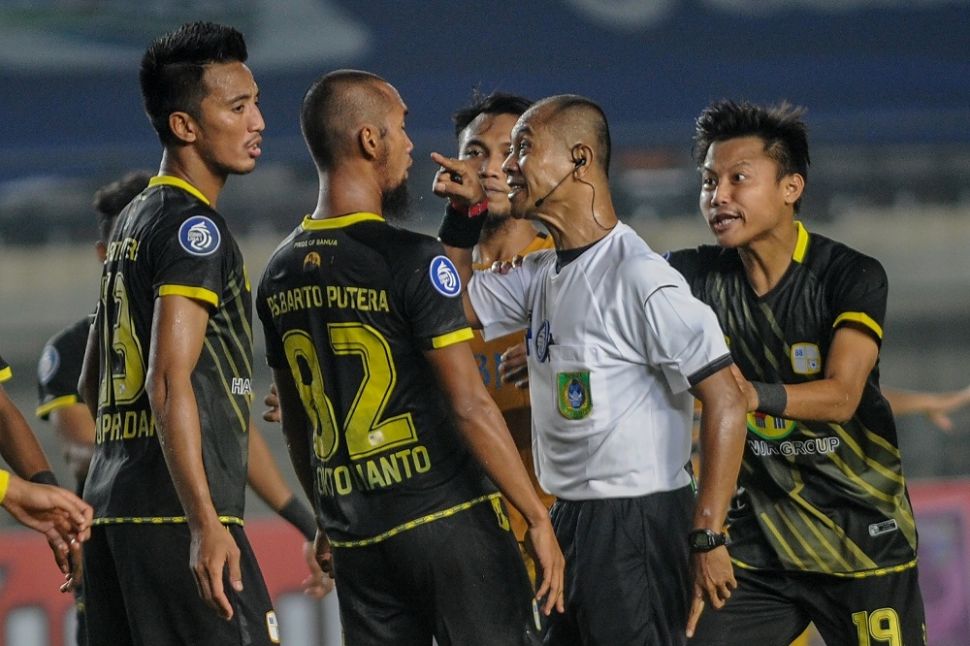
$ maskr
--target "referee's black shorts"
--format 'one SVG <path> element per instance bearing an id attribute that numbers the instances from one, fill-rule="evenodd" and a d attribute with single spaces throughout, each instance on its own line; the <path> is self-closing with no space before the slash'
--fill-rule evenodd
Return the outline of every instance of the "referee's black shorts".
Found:
<path id="1" fill-rule="evenodd" d="M 411 528 L 376 544 L 360 547 L 338 547 L 333 549 L 333 563 L 345 643 L 349 646 L 429 646 L 433 637 L 439 646 L 531 646 L 539 643 L 538 614 L 529 580 L 514 537 L 499 500 L 494 498 L 494 504 L 485 501 L 453 515 Z"/>
<path id="2" fill-rule="evenodd" d="M 277 619 L 254 555 L 242 527 L 232 524 L 227 528 L 241 550 L 240 563 L 244 591 L 237 593 L 229 586 L 228 575 L 224 576 L 223 585 L 234 612 L 231 621 L 224 620 L 202 601 L 189 565 L 190 549 L 190 533 L 187 524 L 120 524 L 93 527 L 91 539 L 84 545 L 84 573 L 85 609 L 88 644 L 118 646 L 180 646 L 188 644 L 215 644 L 231 646 L 266 646 L 279 643 Z"/>
<path id="3" fill-rule="evenodd" d="M 775 572 L 743 569 L 735 566 L 735 577 L 739 585 L 724 607 L 716 611 L 707 607 L 701 617 L 691 646 L 728 646 L 740 644 L 747 646 L 788 646 L 812 621 L 825 642 L 832 645 L 891 644 L 902 646 L 921 646 L 926 644 L 924 608 L 918 584 L 918 569 L 914 566 L 899 572 L 852 578 L 812 573 Z"/>
<path id="4" fill-rule="evenodd" d="M 671 646 L 685 643 L 689 593 L 689 553 L 687 540 L 694 504 L 694 495 L 690 486 L 640 497 L 579 501 L 557 500 L 551 511 L 556 533 L 566 558 L 566 611 L 562 616 L 555 613 L 550 617 L 545 643 L 552 646 L 604 646 L 652 644 Z"/>

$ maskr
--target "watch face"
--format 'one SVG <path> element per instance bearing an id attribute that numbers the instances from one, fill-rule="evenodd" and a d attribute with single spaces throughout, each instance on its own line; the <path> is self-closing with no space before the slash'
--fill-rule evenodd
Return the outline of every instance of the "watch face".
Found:
<path id="1" fill-rule="evenodd" d="M 725 539 L 724 535 L 715 532 L 711 530 L 694 530 L 689 536 L 689 544 L 692 549 L 700 551 L 706 551 L 725 544 Z"/>

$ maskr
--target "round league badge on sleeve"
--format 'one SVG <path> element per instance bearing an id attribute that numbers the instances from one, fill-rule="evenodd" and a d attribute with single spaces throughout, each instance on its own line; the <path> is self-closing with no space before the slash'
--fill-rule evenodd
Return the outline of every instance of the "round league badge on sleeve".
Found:
<path id="1" fill-rule="evenodd" d="M 60 358 L 59 353 L 55 346 L 48 344 L 44 348 L 38 364 L 38 379 L 41 384 L 46 385 L 57 371 L 60 365 Z"/>
<path id="2" fill-rule="evenodd" d="M 445 256 L 439 255 L 432 259 L 429 268 L 429 276 L 433 286 L 438 292 L 447 297 L 455 297 L 461 292 L 461 281 L 457 269 L 450 259 Z"/>
<path id="3" fill-rule="evenodd" d="M 221 235 L 217 226 L 209 217 L 198 215 L 189 218 L 184 221 L 179 230 L 179 242 L 183 249 L 192 255 L 201 256 L 209 256 L 219 248 L 221 241 Z"/>

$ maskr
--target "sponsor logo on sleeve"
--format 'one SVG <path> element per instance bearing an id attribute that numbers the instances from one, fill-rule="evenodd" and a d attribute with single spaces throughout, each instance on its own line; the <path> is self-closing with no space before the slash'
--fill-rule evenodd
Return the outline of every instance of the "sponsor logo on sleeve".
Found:
<path id="1" fill-rule="evenodd" d="M 186 252 L 196 256 L 209 256 L 219 248 L 221 241 L 221 235 L 214 221 L 204 215 L 197 215 L 186 219 L 181 226 L 178 233 L 179 243 Z"/>
<path id="2" fill-rule="evenodd" d="M 429 277 L 436 291 L 449 298 L 459 295 L 461 291 L 461 282 L 458 272 L 456 268 L 449 258 L 439 255 L 432 259 L 429 268 Z"/>
<path id="3" fill-rule="evenodd" d="M 791 345 L 791 361 L 793 370 L 796 374 L 805 375 L 812 375 L 820 373 L 822 368 L 822 361 L 819 347 L 815 344 L 802 342 Z"/>

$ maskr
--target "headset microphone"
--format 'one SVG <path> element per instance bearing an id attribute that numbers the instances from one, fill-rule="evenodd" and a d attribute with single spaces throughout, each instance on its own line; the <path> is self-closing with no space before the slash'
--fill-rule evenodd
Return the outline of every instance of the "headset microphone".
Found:
<path id="1" fill-rule="evenodd" d="M 540 207 L 565 180 L 578 168 L 586 164 L 586 158 L 580 158 L 574 161 L 574 169 L 565 175 L 563 177 L 546 195 L 536 200 L 534 204 L 536 208 Z"/>

